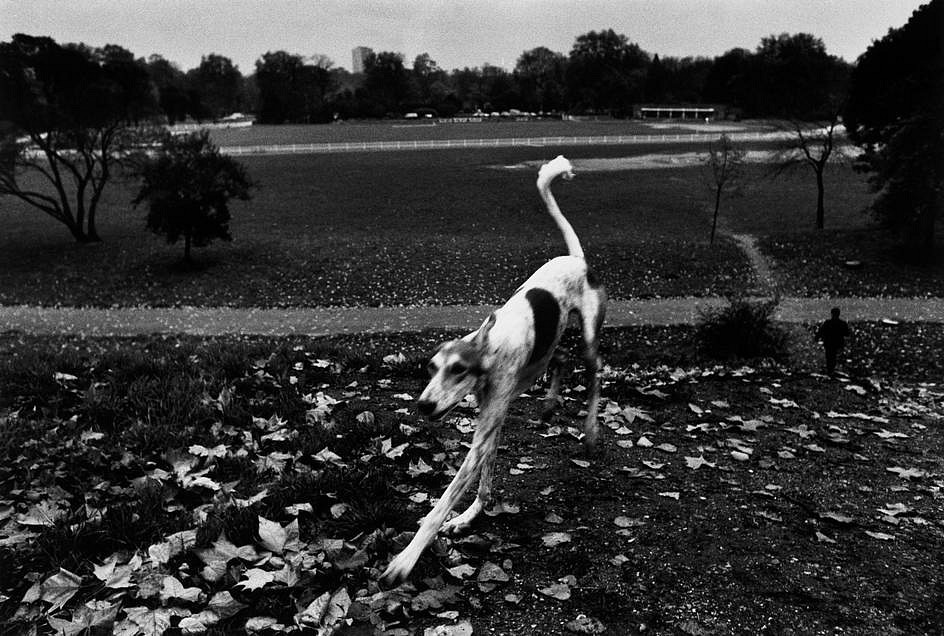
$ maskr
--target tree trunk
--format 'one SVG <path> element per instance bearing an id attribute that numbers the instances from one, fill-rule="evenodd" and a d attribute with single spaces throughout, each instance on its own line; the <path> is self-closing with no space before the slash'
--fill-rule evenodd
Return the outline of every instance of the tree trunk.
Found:
<path id="1" fill-rule="evenodd" d="M 69 224 L 68 226 L 70 231 L 77 243 L 85 244 L 90 242 L 89 238 L 82 228 L 75 225 Z"/>
<path id="2" fill-rule="evenodd" d="M 184 262 L 189 266 L 193 266 L 193 261 L 191 255 L 191 235 L 187 234 L 185 237 L 185 247 Z"/>
<path id="3" fill-rule="evenodd" d="M 97 230 L 95 215 L 95 208 L 91 208 L 88 213 L 87 221 L 87 238 L 89 242 L 102 242 Z"/>
<path id="4" fill-rule="evenodd" d="M 716 191 L 714 212 L 713 219 L 712 228 L 710 238 L 710 243 L 712 246 L 714 241 L 716 230 L 719 213 L 721 196 L 721 189 L 719 186 Z"/>
<path id="5" fill-rule="evenodd" d="M 817 194 L 816 227 L 818 229 L 824 229 L 824 224 L 825 211 L 824 208 L 824 181 L 823 172 L 825 165 L 816 170 L 817 186 L 818 189 Z"/>
<path id="6" fill-rule="evenodd" d="M 919 241 L 920 241 L 919 248 L 922 262 L 932 262 L 935 255 L 935 221 L 936 213 L 934 209 L 930 207 L 926 207 L 921 213 L 919 219 L 919 223 L 921 227 Z"/>

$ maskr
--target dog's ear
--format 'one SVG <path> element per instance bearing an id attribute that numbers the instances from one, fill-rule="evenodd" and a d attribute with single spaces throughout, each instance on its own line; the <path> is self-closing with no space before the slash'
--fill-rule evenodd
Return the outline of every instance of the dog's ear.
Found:
<path id="1" fill-rule="evenodd" d="M 483 323 L 476 334 L 474 341 L 476 348 L 480 351 L 484 349 L 487 344 L 489 333 L 496 321 L 496 316 L 494 312 L 489 315 L 489 316 Z"/>

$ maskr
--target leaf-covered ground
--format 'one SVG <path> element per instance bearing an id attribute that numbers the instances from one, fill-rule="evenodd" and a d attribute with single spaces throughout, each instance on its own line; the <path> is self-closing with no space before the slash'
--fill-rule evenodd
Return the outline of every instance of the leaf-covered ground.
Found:
<path id="1" fill-rule="evenodd" d="M 627 634 L 826 633 L 934 633 L 940 626 L 944 524 L 943 327 L 930 325 L 860 324 L 846 365 L 851 377 L 831 380 L 815 373 L 821 360 L 801 327 L 789 365 L 715 366 L 692 353 L 690 328 L 607 331 L 604 400 L 605 452 L 584 458 L 576 437 L 583 392 L 572 377 L 560 411 L 550 425 L 538 424 L 534 397 L 519 399 L 509 415 L 499 460 L 496 503 L 466 537 L 440 541 L 425 554 L 409 583 L 391 591 L 377 588 L 376 577 L 441 492 L 466 449 L 473 424 L 471 405 L 438 426 L 425 425 L 409 409 L 422 384 L 425 355 L 444 335 L 357 336 L 320 340 L 138 338 L 129 340 L 43 339 L 7 334 L 0 341 L 0 619 L 12 632 L 77 633 L 88 626 L 98 633 L 274 633 L 303 629 L 319 633 L 597 633 Z"/>
<path id="2" fill-rule="evenodd" d="M 786 293 L 801 296 L 828 296 L 843 295 L 900 297 L 904 296 L 944 297 L 944 248 L 939 249 L 936 260 L 930 263 L 909 263 L 907 251 L 896 238 L 881 230 L 863 229 L 855 231 L 841 231 L 811 232 L 765 237 L 762 242 L 762 251 L 772 259 L 775 275 Z M 944 245 L 944 231 L 940 231 L 938 245 Z"/>

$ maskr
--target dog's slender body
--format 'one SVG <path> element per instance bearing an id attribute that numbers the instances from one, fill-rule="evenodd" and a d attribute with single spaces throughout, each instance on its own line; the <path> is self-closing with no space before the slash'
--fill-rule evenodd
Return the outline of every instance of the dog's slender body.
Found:
<path id="1" fill-rule="evenodd" d="M 521 392 L 528 389 L 550 367 L 552 377 L 544 413 L 548 416 L 556 404 L 559 385 L 557 346 L 571 316 L 576 315 L 582 331 L 588 400 L 584 431 L 584 445 L 589 452 L 595 449 L 599 435 L 598 416 L 600 359 L 598 349 L 598 338 L 605 314 L 606 294 L 589 270 L 578 238 L 559 208 L 549 188 L 555 177 L 573 178 L 572 165 L 562 155 L 540 168 L 537 186 L 548 211 L 562 232 L 569 254 L 552 259 L 536 271 L 503 306 L 491 314 L 476 331 L 460 339 L 443 344 L 429 363 L 430 381 L 416 402 L 419 412 L 435 420 L 442 418 L 469 393 L 476 393 L 480 411 L 470 450 L 441 498 L 424 520 L 410 544 L 392 560 L 381 578 L 388 584 L 407 577 L 423 551 L 433 540 L 441 527 L 448 532 L 464 531 L 490 501 L 492 473 L 502 424 L 510 404 Z M 477 477 L 479 481 L 477 496 L 467 510 L 447 522 L 447 516 Z"/>

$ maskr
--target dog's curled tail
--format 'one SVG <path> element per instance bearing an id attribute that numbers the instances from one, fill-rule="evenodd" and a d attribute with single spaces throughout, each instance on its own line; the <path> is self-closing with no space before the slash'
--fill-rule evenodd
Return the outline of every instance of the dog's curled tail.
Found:
<path id="1" fill-rule="evenodd" d="M 571 179 L 574 175 L 572 164 L 563 155 L 559 155 L 554 159 L 540 167 L 538 175 L 537 185 L 540 195 L 546 206 L 549 213 L 562 233 L 570 255 L 583 258 L 584 253 L 576 233 L 559 208 L 550 188 L 551 184 L 556 177 L 561 176 L 565 179 Z"/>

